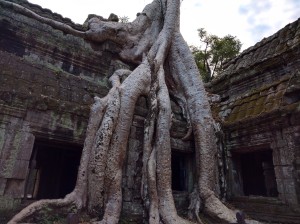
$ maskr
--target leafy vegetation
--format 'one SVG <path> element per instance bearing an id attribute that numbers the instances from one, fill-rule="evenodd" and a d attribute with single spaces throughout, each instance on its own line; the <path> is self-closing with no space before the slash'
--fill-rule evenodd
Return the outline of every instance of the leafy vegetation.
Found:
<path id="1" fill-rule="evenodd" d="M 241 41 L 235 37 L 231 35 L 227 35 L 223 37 L 219 37 L 212 34 L 208 34 L 204 28 L 198 29 L 198 34 L 200 39 L 201 45 L 198 47 L 192 46 L 190 47 L 194 56 L 197 65 L 201 75 L 204 82 L 209 82 L 214 77 L 222 71 L 225 63 L 239 54 L 242 46 Z"/>

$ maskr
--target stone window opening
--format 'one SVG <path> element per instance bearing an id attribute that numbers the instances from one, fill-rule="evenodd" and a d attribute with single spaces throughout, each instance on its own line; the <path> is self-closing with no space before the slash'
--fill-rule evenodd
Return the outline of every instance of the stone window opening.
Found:
<path id="1" fill-rule="evenodd" d="M 189 153 L 183 152 L 172 151 L 171 158 L 172 178 L 172 190 L 174 191 L 191 192 L 193 187 L 193 169 L 194 165 L 193 160 L 193 153 Z"/>
<path id="2" fill-rule="evenodd" d="M 62 198 L 73 190 L 76 184 L 77 174 L 81 156 L 82 146 L 73 144 L 69 144 L 51 141 L 37 140 L 34 145 L 33 151 L 30 162 L 24 193 L 24 200 L 30 199 L 34 200 L 43 199 L 49 199 Z"/>
<path id="3" fill-rule="evenodd" d="M 276 180 L 273 162 L 272 157 L 272 150 L 262 150 L 258 151 L 249 152 L 241 153 L 236 153 L 235 157 L 235 161 L 238 166 L 238 171 L 240 174 L 242 182 L 242 189 L 244 196 L 256 196 L 273 197 L 277 197 L 278 195 Z"/>

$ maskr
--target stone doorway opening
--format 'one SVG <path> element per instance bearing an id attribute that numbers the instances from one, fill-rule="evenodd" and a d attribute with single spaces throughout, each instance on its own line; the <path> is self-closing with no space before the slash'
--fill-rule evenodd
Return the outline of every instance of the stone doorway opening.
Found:
<path id="1" fill-rule="evenodd" d="M 194 165 L 193 160 L 193 153 L 189 153 L 183 152 L 172 151 L 171 158 L 172 178 L 172 190 L 175 191 L 191 191 L 193 187 L 193 169 Z"/>
<path id="2" fill-rule="evenodd" d="M 30 167 L 25 188 L 25 199 L 47 199 L 62 198 L 73 190 L 75 186 L 77 177 L 78 167 L 79 167 L 82 150 L 82 146 L 78 145 L 54 142 L 52 141 L 35 141 L 34 147 L 30 162 Z"/>
<path id="3" fill-rule="evenodd" d="M 237 156 L 241 177 L 243 185 L 243 192 L 245 196 L 258 196 L 273 197 L 277 197 L 278 195 L 276 180 L 273 163 L 272 154 L 272 150 L 262 150 L 260 151 L 249 152 L 243 153 L 238 153 Z"/>

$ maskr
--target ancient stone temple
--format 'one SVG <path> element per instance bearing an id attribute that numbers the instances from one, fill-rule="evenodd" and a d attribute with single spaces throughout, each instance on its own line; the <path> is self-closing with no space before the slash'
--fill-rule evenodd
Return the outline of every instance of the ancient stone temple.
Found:
<path id="1" fill-rule="evenodd" d="M 95 44 L 55 29 L 28 16 L 20 13 L 0 3 L 0 224 L 6 213 L 38 199 L 62 198 L 74 188 L 91 105 L 95 96 L 104 97 L 109 89 L 107 78 L 118 68 L 132 69 L 134 65 L 122 62 L 118 56 L 119 48 L 116 44 L 108 41 L 101 44 Z M 220 167 L 220 196 L 227 200 L 231 205 L 246 212 L 247 215 L 260 220 L 287 223 L 300 223 L 300 21 L 299 19 L 248 49 L 227 64 L 225 71 L 206 88 L 208 92 L 220 95 L 220 101 L 213 103 L 212 107 L 215 118 L 221 128 L 218 134 L 220 149 L 219 155 Z M 126 166 L 123 173 L 123 216 L 139 219 L 143 213 L 142 200 L 140 195 L 142 148 L 144 120 L 148 110 L 145 98 L 140 98 L 135 113 L 131 129 Z M 194 186 L 194 148 L 193 139 L 182 141 L 188 128 L 180 108 L 174 103 L 172 107 L 174 115 L 171 132 L 172 158 L 172 187 L 177 206 L 183 210 L 188 206 L 188 196 Z M 43 16 L 65 23 L 79 30 L 87 29 L 42 7 L 23 1 L 16 1 L 20 4 Z"/>
<path id="2" fill-rule="evenodd" d="M 207 89 L 213 93 L 220 95 L 221 101 L 214 108 L 222 127 L 223 135 L 224 153 L 228 163 L 227 184 L 228 184 L 227 193 L 233 204 L 258 218 L 286 223 L 299 222 L 300 187 L 300 87 L 300 18 L 296 21 L 288 25 L 273 35 L 263 40 L 245 51 L 229 63 L 224 71 Z"/>

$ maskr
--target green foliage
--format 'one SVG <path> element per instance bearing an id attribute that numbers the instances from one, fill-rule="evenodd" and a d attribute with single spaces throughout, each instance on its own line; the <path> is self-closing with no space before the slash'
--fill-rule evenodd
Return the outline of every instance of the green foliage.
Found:
<path id="1" fill-rule="evenodd" d="M 198 33 L 199 37 L 202 44 L 199 47 L 191 46 L 191 50 L 194 56 L 197 65 L 204 82 L 208 82 L 212 80 L 213 77 L 220 73 L 223 69 L 223 65 L 229 60 L 237 56 L 240 52 L 242 44 L 241 44 L 240 40 L 235 37 L 231 35 L 227 35 L 223 37 L 219 37 L 215 35 L 209 34 L 207 32 L 204 28 L 199 28 Z"/>

